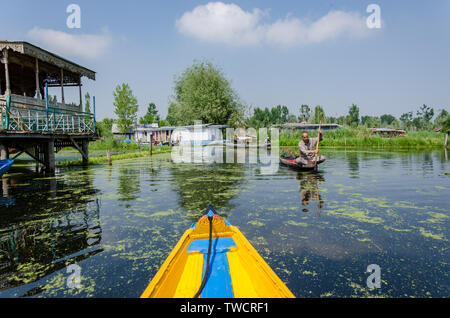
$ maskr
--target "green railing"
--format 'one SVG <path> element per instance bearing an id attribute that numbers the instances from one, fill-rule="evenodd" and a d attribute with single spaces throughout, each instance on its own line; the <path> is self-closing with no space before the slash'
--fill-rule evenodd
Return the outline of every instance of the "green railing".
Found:
<path id="1" fill-rule="evenodd" d="M 13 105 L 10 95 L 7 95 L 4 102 L 0 101 L 0 127 L 5 130 L 10 131 L 17 131 L 39 133 L 72 133 L 95 134 L 95 96 L 93 102 L 94 113 L 77 112 L 72 110 L 62 109 L 58 106 L 49 104 L 48 99 L 48 89 L 46 86 L 46 107 Z"/>

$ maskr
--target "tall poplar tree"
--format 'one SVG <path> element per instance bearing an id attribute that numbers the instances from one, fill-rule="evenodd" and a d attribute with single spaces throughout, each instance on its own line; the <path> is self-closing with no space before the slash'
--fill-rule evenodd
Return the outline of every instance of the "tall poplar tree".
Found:
<path id="1" fill-rule="evenodd" d="M 132 91 L 128 84 L 122 82 L 122 85 L 118 85 L 113 93 L 114 97 L 114 113 L 118 116 L 117 125 L 119 131 L 123 133 L 129 131 L 132 125 L 136 123 L 137 119 L 138 105 L 138 99 L 134 96 Z"/>

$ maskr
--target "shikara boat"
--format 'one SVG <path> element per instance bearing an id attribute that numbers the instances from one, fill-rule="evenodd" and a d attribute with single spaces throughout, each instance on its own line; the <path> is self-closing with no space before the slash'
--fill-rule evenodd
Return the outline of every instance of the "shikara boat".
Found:
<path id="1" fill-rule="evenodd" d="M 0 176 L 7 172 L 10 168 L 14 162 L 14 160 L 12 159 L 3 159 L 5 160 L 0 160 Z"/>
<path id="2" fill-rule="evenodd" d="M 293 298 L 294 296 L 238 229 L 217 214 L 212 206 L 208 206 L 206 214 L 195 223 L 186 231 L 143 293 L 140 298 L 194 298 L 198 297 L 205 298 Z"/>
<path id="3" fill-rule="evenodd" d="M 326 160 L 321 160 L 317 161 L 317 164 L 314 163 L 306 164 L 297 163 L 295 159 L 285 158 L 280 158 L 280 164 L 284 165 L 296 170 L 316 170 L 318 165 L 325 161 Z"/>

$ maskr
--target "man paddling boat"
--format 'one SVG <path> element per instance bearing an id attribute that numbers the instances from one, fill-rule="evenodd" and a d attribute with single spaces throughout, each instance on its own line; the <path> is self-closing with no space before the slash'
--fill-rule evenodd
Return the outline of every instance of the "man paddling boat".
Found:
<path id="1" fill-rule="evenodd" d="M 316 144 L 324 139 L 319 126 L 318 134 L 318 138 L 310 138 L 307 131 L 302 131 L 302 139 L 298 145 L 300 152 L 300 156 L 296 160 L 297 163 L 305 165 L 310 164 L 317 164 L 322 162 L 325 160 L 325 156 L 321 155 L 319 157 L 318 153 L 319 151 Z"/>

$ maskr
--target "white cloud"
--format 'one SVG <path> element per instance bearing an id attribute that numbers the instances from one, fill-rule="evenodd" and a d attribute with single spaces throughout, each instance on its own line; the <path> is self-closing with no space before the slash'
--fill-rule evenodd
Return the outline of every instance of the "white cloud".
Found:
<path id="1" fill-rule="evenodd" d="M 366 20 L 358 12 L 332 11 L 315 21 L 308 21 L 294 17 L 287 17 L 272 23 L 263 23 L 262 19 L 268 15 L 268 11 L 263 11 L 259 9 L 253 9 L 253 11 L 245 11 L 235 4 L 225 4 L 221 2 L 212 2 L 205 5 L 198 6 L 191 11 L 185 12 L 181 18 L 176 21 L 176 26 L 181 33 L 204 41 L 215 43 L 224 43 L 230 45 L 252 45 L 263 43 L 274 45 L 290 46 L 313 43 L 318 43 L 345 35 L 360 37 L 367 34 Z"/>
<path id="2" fill-rule="evenodd" d="M 262 33 L 258 24 L 261 18 L 264 14 L 261 10 L 255 9 L 251 12 L 247 12 L 243 10 L 238 6 L 234 4 L 225 4 L 221 2 L 215 2 L 199 6 L 188 12 L 184 13 L 182 17 L 176 21 L 176 26 L 181 33 L 198 38 L 205 41 L 232 44 L 254 44 L 261 41 Z"/>
<path id="3" fill-rule="evenodd" d="M 32 41 L 46 49 L 55 53 L 63 56 L 85 58 L 90 59 L 94 59 L 102 56 L 111 44 L 112 40 L 111 36 L 107 30 L 103 30 L 101 34 L 97 35 L 91 34 L 72 34 L 56 30 L 39 28 L 40 27 L 34 27 L 33 29 L 29 30 L 27 35 Z"/>

